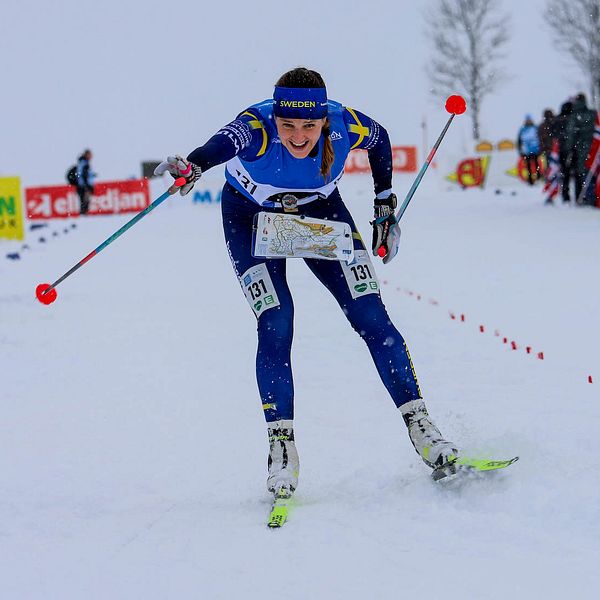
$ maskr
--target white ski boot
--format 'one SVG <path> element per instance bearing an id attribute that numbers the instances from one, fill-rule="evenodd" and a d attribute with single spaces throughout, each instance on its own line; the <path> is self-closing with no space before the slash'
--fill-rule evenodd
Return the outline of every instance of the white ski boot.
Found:
<path id="1" fill-rule="evenodd" d="M 292 420 L 280 420 L 268 423 L 269 444 L 268 471 L 267 487 L 269 491 L 277 495 L 284 491 L 291 495 L 297 487 L 299 471 L 299 459 L 295 444 Z"/>
<path id="2" fill-rule="evenodd" d="M 458 450 L 454 444 L 445 440 L 439 430 L 432 421 L 422 399 L 417 399 L 400 406 L 401 413 L 408 429 L 409 436 L 416 451 L 427 465 L 433 469 L 453 463 L 458 457 Z"/>

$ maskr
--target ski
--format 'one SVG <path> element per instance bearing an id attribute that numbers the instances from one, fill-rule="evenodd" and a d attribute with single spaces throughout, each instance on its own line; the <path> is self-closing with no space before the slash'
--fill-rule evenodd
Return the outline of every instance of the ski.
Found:
<path id="1" fill-rule="evenodd" d="M 283 486 L 274 496 L 273 502 L 267 523 L 268 528 L 278 528 L 282 527 L 288 518 L 291 500 L 293 492 Z"/>
<path id="2" fill-rule="evenodd" d="M 485 472 L 505 468 L 516 462 L 520 458 L 517 456 L 510 459 L 502 460 L 482 459 L 478 459 L 466 457 L 462 457 L 452 462 L 441 466 L 434 469 L 432 473 L 432 477 L 435 482 L 457 474 L 461 472 Z"/>

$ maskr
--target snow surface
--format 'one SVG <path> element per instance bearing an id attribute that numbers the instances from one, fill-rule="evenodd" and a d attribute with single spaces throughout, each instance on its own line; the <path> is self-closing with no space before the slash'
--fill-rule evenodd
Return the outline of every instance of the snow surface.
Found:
<path id="1" fill-rule="evenodd" d="M 254 375 L 255 321 L 234 276 L 222 237 L 219 207 L 172 197 L 58 287 L 58 301 L 46 308 L 33 298 L 36 284 L 54 280 L 128 220 L 128 216 L 80 219 L 67 236 L 64 222 L 52 222 L 47 230 L 59 233 L 42 245 L 32 233 L 21 261 L 3 259 L 14 245 L 0 245 L 0 355 L 2 359 L 2 418 L 0 422 L 0 577 L 3 599 L 80 599 L 445 598 L 449 599 L 596 598 L 600 579 L 600 467 L 597 460 L 600 417 L 599 210 L 542 206 L 539 189 L 517 188 L 517 194 L 450 190 L 429 172 L 404 217 L 400 255 L 389 265 L 376 264 L 388 310 L 407 340 L 430 412 L 446 436 L 469 453 L 521 460 L 505 471 L 451 485 L 436 485 L 410 444 L 401 418 L 379 380 L 366 349 L 334 302 L 301 261 L 290 263 L 289 277 L 296 305 L 295 339 L 296 435 L 301 461 L 300 487 L 289 523 L 280 531 L 267 530 L 266 433 Z M 368 241 L 372 192 L 369 177 L 347 177 L 340 187 Z M 409 188 L 413 177 L 396 177 L 398 195 Z M 153 183 L 155 197 L 165 189 L 167 180 Z"/>

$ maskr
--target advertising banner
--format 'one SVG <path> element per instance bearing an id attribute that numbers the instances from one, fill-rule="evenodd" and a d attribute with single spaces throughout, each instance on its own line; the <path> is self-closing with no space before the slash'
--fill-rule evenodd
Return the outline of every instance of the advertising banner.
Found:
<path id="1" fill-rule="evenodd" d="M 150 197 L 147 179 L 98 183 L 94 185 L 94 194 L 90 200 L 88 215 L 108 215 L 124 213 L 136 213 L 146 208 L 150 203 Z M 67 186 L 55 186 L 31 188 L 25 189 L 26 210 L 29 219 L 36 220 L 76 217 L 80 214 L 79 198 L 75 187 L 66 185 Z"/>
<path id="2" fill-rule="evenodd" d="M 19 177 L 4 177 L 0 179 L 0 238 L 4 238 L 21 240 L 24 238 L 23 215 L 20 181 Z"/>
<path id="3" fill-rule="evenodd" d="M 416 146 L 392 146 L 393 172 L 417 172 L 417 151 Z M 353 150 L 348 156 L 345 165 L 345 174 L 359 174 L 370 173 L 371 171 L 368 159 L 368 154 L 366 150 Z"/>
<path id="4" fill-rule="evenodd" d="M 509 169 L 505 171 L 506 175 L 520 179 L 523 183 L 528 183 L 528 171 L 523 157 L 519 156 L 517 159 L 515 164 Z M 545 158 L 542 154 L 537 160 L 538 167 L 540 174 L 540 179 L 546 171 L 546 162 Z M 534 173 L 533 179 L 537 181 L 537 177 Z"/>
<path id="5" fill-rule="evenodd" d="M 193 204 L 206 204 L 221 203 L 221 191 L 222 185 L 220 181 L 219 184 L 210 188 L 205 186 L 198 189 L 194 188 L 190 194 Z"/>
<path id="6" fill-rule="evenodd" d="M 462 158 L 445 178 L 463 188 L 488 187 L 500 188 L 507 187 L 513 187 L 520 181 L 527 182 L 527 172 L 524 161 L 516 151 L 515 143 L 510 140 L 504 139 L 495 144 L 485 140 L 478 143 L 475 148 L 477 154 L 473 156 Z M 541 173 L 545 172 L 546 165 L 544 158 L 540 157 L 538 161 Z"/>
<path id="7" fill-rule="evenodd" d="M 450 173 L 445 179 L 456 183 L 463 188 L 476 187 L 484 188 L 489 167 L 490 159 L 489 154 L 481 157 L 467 158 L 460 161 L 456 167 L 455 171 Z"/>

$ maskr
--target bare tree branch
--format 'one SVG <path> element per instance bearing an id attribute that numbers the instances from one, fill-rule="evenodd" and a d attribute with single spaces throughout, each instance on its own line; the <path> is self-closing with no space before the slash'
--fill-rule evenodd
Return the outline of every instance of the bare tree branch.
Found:
<path id="1" fill-rule="evenodd" d="M 570 0 L 566 2 L 562 0 L 549 0 L 545 18 L 553 33 L 554 39 L 558 47 L 567 53 L 587 78 L 594 104 L 600 109 L 600 0 Z"/>
<path id="2" fill-rule="evenodd" d="M 479 121 L 482 99 L 495 90 L 506 78 L 504 71 L 497 65 L 504 56 L 503 48 L 509 39 L 508 27 L 509 20 L 507 15 L 498 14 L 498 0 L 439 0 L 435 12 L 426 16 L 427 30 L 432 43 L 433 53 L 427 70 L 432 86 L 432 93 L 439 95 L 459 92 L 465 96 L 469 104 L 474 139 L 479 139 L 480 125 Z"/>

